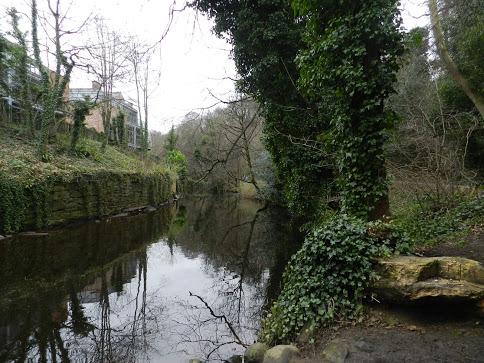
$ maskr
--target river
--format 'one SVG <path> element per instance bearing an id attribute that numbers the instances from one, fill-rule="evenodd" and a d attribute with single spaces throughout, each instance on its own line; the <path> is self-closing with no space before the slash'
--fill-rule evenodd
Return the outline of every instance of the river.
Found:
<path id="1" fill-rule="evenodd" d="M 155 362 L 187 362 L 190 357 L 218 361 L 243 352 L 243 347 L 256 339 L 262 312 L 279 291 L 282 272 L 290 256 L 297 248 L 298 235 L 292 231 L 287 215 L 281 209 L 237 197 L 211 197 L 186 198 L 153 212 L 131 216 L 121 216 L 100 221 L 91 221 L 49 231 L 45 234 L 22 234 L 0 242 L 0 361 Z"/>

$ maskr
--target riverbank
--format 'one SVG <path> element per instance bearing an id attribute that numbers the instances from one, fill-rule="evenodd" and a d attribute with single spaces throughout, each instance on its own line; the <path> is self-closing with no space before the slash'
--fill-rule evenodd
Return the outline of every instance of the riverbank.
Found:
<path id="1" fill-rule="evenodd" d="M 0 234 L 9 234 L 30 229 L 43 228 L 79 220 L 103 217 L 149 206 L 157 206 L 169 200 L 174 190 L 176 178 L 174 173 L 151 161 L 142 159 L 134 152 L 107 146 L 105 152 L 100 151 L 100 142 L 82 138 L 73 152 L 69 147 L 69 140 L 66 135 L 58 134 L 54 143 L 49 145 L 48 162 L 40 161 L 36 154 L 36 144 L 20 130 L 0 128 Z"/>
<path id="2" fill-rule="evenodd" d="M 380 304 L 367 305 L 364 321 L 356 324 L 341 324 L 333 328 L 322 331 L 312 344 L 301 344 L 301 356 L 292 363 L 306 363 L 321 362 L 322 357 L 327 362 L 396 362 L 482 362 L 484 342 L 483 320 L 471 307 L 467 308 L 451 306 L 436 307 L 431 305 L 421 306 L 392 306 Z"/>
<path id="3" fill-rule="evenodd" d="M 471 287 L 482 292 L 482 247 L 484 243 L 484 233 L 479 229 L 466 238 L 465 243 L 452 244 L 448 241 L 422 250 L 423 255 L 439 257 L 408 257 L 420 261 L 435 259 L 454 261 L 448 266 L 441 266 L 433 272 L 426 266 L 420 272 L 413 270 L 418 276 L 416 285 L 410 288 L 415 294 L 425 292 L 421 298 L 411 297 L 407 300 L 391 301 L 378 294 L 378 289 L 374 290 L 363 306 L 363 313 L 357 321 L 338 319 L 332 323 L 311 333 L 303 330 L 292 343 L 298 350 L 288 361 L 282 355 L 277 359 L 268 359 L 263 351 L 254 363 L 280 362 L 303 363 L 329 362 L 333 363 L 374 362 L 483 362 L 484 350 L 484 301 L 452 294 L 451 287 L 462 289 L 466 286 Z M 452 264 L 465 261 L 465 257 L 474 259 L 473 265 L 481 265 L 480 270 L 472 272 L 462 265 L 455 270 L 457 276 L 452 276 Z M 405 277 L 407 284 L 411 283 L 411 275 L 403 276 L 411 267 L 398 266 L 394 272 Z M 438 270 L 447 275 L 449 285 L 438 285 Z M 466 272 L 476 280 L 472 284 L 466 285 L 465 278 Z M 406 258 L 395 257 L 388 260 L 397 262 Z M 382 275 L 379 281 L 388 279 L 388 275 Z M 456 257 L 441 257 L 447 255 Z"/>

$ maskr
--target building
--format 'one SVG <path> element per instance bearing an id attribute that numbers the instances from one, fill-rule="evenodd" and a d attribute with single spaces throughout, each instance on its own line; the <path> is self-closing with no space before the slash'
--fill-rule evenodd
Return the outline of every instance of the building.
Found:
<path id="1" fill-rule="evenodd" d="M 112 97 L 112 118 L 116 117 L 121 111 L 125 116 L 125 123 L 127 134 L 128 146 L 136 149 L 141 148 L 141 127 L 138 117 L 138 113 L 134 105 L 130 102 L 125 100 L 121 92 L 113 92 Z M 98 102 L 104 98 L 104 94 L 99 83 L 93 80 L 91 88 L 69 88 L 69 101 L 83 100 L 87 97 L 92 100 Z M 101 111 L 99 107 L 95 107 L 86 118 L 85 123 L 86 127 L 94 130 L 99 133 L 105 132 L 102 120 Z"/>
<path id="2" fill-rule="evenodd" d="M 12 50 L 19 46 L 0 37 L 1 44 L 0 85 L 0 121 L 4 121 L 16 123 L 22 123 L 21 103 L 19 99 L 21 91 L 21 86 L 14 62 Z M 135 149 L 141 148 L 142 142 L 142 131 L 136 107 L 130 102 L 125 100 L 121 92 L 113 92 L 112 97 L 112 119 L 122 112 L 125 116 L 125 129 L 128 146 Z M 92 82 L 92 86 L 88 88 L 71 88 L 67 85 L 63 95 L 63 104 L 56 112 L 56 117 L 65 121 L 61 125 L 69 130 L 73 122 L 70 113 L 69 101 L 83 100 L 87 97 L 99 103 L 104 97 L 101 85 L 97 82 Z M 39 120 L 39 116 L 42 112 L 42 108 L 38 101 L 41 97 L 42 83 L 42 78 L 37 68 L 33 66 L 34 62 L 29 57 L 27 75 L 30 87 L 34 121 Z M 100 107 L 95 107 L 85 119 L 86 128 L 93 130 L 97 133 L 104 133 Z M 53 81 L 56 72 L 46 68 L 49 76 Z"/>
<path id="3" fill-rule="evenodd" d="M 17 49 L 18 51 L 19 46 L 5 39 L 0 37 L 2 44 L 2 53 L 0 55 L 2 63 L 0 69 L 0 119 L 18 123 L 22 122 L 20 108 L 21 103 L 18 98 L 21 92 L 21 84 L 17 70 L 14 64 L 15 60 L 12 53 Z M 32 108 L 34 113 L 34 118 L 39 116 L 42 111 L 42 107 L 35 101 L 41 98 L 42 81 L 42 77 L 39 71 L 34 65 L 34 61 L 28 57 L 28 63 L 26 71 L 27 75 L 27 81 L 30 87 Z M 45 69 L 51 81 L 54 79 L 56 72 L 45 67 Z M 66 113 L 62 108 L 56 111 L 56 117 L 64 117 Z M 64 101 L 68 100 L 68 85 L 63 95 Z"/>

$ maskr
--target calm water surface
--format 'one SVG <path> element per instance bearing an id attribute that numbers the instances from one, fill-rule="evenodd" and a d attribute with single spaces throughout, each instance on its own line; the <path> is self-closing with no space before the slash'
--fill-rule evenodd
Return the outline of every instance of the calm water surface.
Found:
<path id="1" fill-rule="evenodd" d="M 120 217 L 100 222 L 90 222 L 51 232 L 45 236 L 19 236 L 0 243 L 0 361 L 41 362 L 65 361 L 90 362 L 184 362 L 195 357 L 216 361 L 243 352 L 243 344 L 252 344 L 257 334 L 261 312 L 279 291 L 281 275 L 287 260 L 297 247 L 297 236 L 291 231 L 286 214 L 281 210 L 252 201 L 229 197 L 189 198 L 152 213 L 128 217 Z"/>

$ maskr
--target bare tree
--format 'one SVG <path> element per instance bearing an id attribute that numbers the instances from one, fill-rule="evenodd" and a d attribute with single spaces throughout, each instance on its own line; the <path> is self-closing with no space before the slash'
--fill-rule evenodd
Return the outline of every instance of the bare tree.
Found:
<path id="1" fill-rule="evenodd" d="M 102 145 L 102 150 L 105 150 L 109 140 L 111 127 L 111 120 L 113 111 L 114 93 L 114 88 L 116 83 L 124 79 L 128 73 L 128 54 L 129 44 L 127 39 L 125 39 L 119 34 L 108 28 L 102 18 L 98 17 L 94 21 L 95 25 L 96 37 L 94 43 L 89 46 L 88 50 L 92 60 L 91 66 L 88 67 L 88 71 L 94 73 L 99 84 L 97 100 L 100 110 L 104 131 L 104 135 Z"/>
<path id="2" fill-rule="evenodd" d="M 154 80 L 150 77 L 153 73 L 152 64 L 152 56 L 155 48 L 146 46 L 137 41 L 131 42 L 130 57 L 130 61 L 132 68 L 134 81 L 136 88 L 136 95 L 138 111 L 142 133 L 142 148 L 144 155 L 147 151 L 149 146 L 149 132 L 148 128 L 149 108 L 149 101 L 152 90 L 158 84 L 160 77 L 160 73 L 158 72 Z"/>
<path id="3" fill-rule="evenodd" d="M 64 92 L 69 82 L 71 73 L 75 65 L 74 58 L 77 53 L 77 49 L 67 53 L 62 47 L 63 37 L 68 34 L 72 34 L 74 32 L 63 29 L 63 23 L 66 18 L 66 14 L 61 12 L 60 5 L 60 0 L 56 0 L 54 4 L 48 0 L 49 18 L 46 22 L 51 26 L 53 33 L 51 40 L 54 44 L 54 50 L 55 68 L 52 73 L 43 63 L 41 56 L 38 32 L 39 18 L 37 4 L 36 0 L 32 0 L 31 7 L 32 42 L 35 65 L 41 77 L 41 104 L 42 110 L 40 126 L 39 143 L 39 152 L 41 157 L 45 157 L 47 152 L 47 143 L 51 133 L 57 127 L 56 118 L 56 113 L 62 105 Z"/>
<path id="4" fill-rule="evenodd" d="M 409 52 L 406 63 L 399 72 L 397 93 L 389 99 L 390 106 L 402 119 L 397 125 L 393 140 L 388 145 L 388 156 L 387 160 L 390 172 L 396 178 L 391 187 L 400 192 L 410 193 L 415 197 L 421 193 L 434 195 L 438 198 L 456 190 L 461 185 L 472 185 L 474 176 L 472 170 L 466 169 L 465 164 L 469 140 L 473 132 L 482 126 L 478 116 L 471 112 L 456 111 L 445 106 L 439 92 L 441 79 L 436 76 L 439 70 L 434 67 L 435 63 L 428 59 L 429 48 L 427 31 L 423 29 L 414 30 L 421 33 L 423 39 L 422 44 Z"/>
<path id="5" fill-rule="evenodd" d="M 444 32 L 442 28 L 437 0 L 428 0 L 428 5 L 430 12 L 431 25 L 436 45 L 437 50 L 442 61 L 450 75 L 473 103 L 478 110 L 482 118 L 484 118 L 484 100 L 481 95 L 473 91 L 467 79 L 462 74 L 449 53 L 445 39 Z"/>
<path id="6" fill-rule="evenodd" d="M 260 141 L 262 118 L 259 113 L 259 106 L 255 103 L 240 96 L 232 101 L 226 103 L 226 107 L 210 113 L 199 120 L 200 125 L 195 132 L 200 143 L 196 145 L 188 145 L 196 161 L 196 183 L 205 182 L 208 177 L 224 180 L 229 184 L 247 183 L 253 185 L 256 191 L 261 191 L 256 176 L 254 158 L 263 149 Z M 186 154 L 191 154 L 182 147 L 182 151 Z"/>

